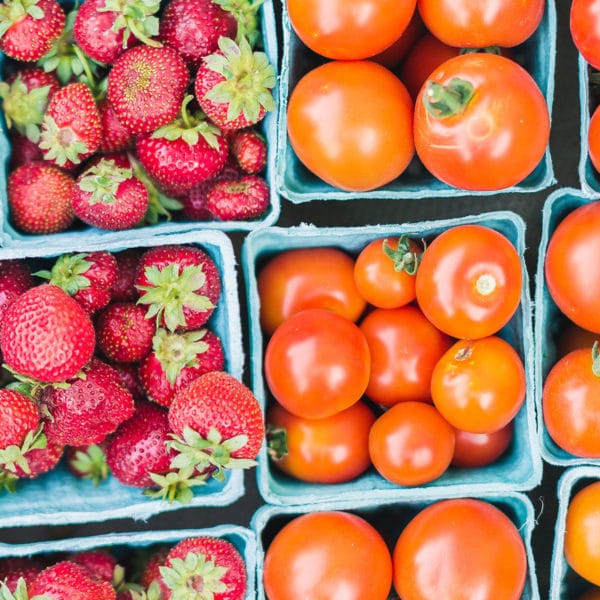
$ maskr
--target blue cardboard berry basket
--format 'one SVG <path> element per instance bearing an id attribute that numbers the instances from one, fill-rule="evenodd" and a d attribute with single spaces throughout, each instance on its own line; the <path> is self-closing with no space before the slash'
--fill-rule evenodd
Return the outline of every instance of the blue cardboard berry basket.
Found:
<path id="1" fill-rule="evenodd" d="M 292 203 L 300 203 L 316 200 L 349 200 L 357 198 L 408 199 L 436 196 L 447 197 L 470 195 L 485 195 L 498 192 L 470 192 L 452 187 L 439 181 L 429 174 L 416 159 L 399 178 L 375 190 L 359 193 L 342 191 L 327 184 L 310 172 L 299 160 L 288 141 L 287 132 L 287 104 L 293 88 L 302 76 L 325 60 L 308 50 L 295 34 L 284 5 L 282 19 L 282 34 L 283 48 L 279 95 L 279 127 L 277 139 L 277 156 L 274 182 L 278 192 Z M 520 62 L 534 78 L 546 100 L 550 111 L 553 103 L 556 43 L 556 8 L 554 0 L 547 0 L 545 12 L 541 24 L 533 35 L 515 50 Z M 555 182 L 549 146 L 542 160 L 533 172 L 523 181 L 502 191 L 507 192 L 531 192 L 545 189 Z"/>
<path id="2" fill-rule="evenodd" d="M 119 560 L 123 560 L 133 552 L 154 547 L 173 546 L 182 540 L 195 537 L 208 536 L 222 538 L 232 543 L 242 556 L 246 565 L 248 584 L 245 600 L 253 600 L 256 596 L 256 542 L 254 533 L 248 528 L 235 525 L 219 525 L 214 527 L 202 529 L 187 529 L 114 533 L 85 537 L 69 538 L 39 542 L 18 544 L 10 544 L 0 543 L 0 559 L 12 557 L 27 557 L 40 558 L 65 555 L 102 548 L 107 550 Z"/>
<path id="3" fill-rule="evenodd" d="M 287 249 L 326 246 L 337 247 L 354 256 L 371 241 L 381 237 L 408 234 L 428 241 L 441 232 L 459 224 L 476 223 L 488 226 L 504 234 L 515 246 L 521 258 L 523 277 L 520 306 L 511 320 L 499 334 L 515 347 L 522 359 L 526 370 L 527 398 L 515 421 L 514 441 L 506 454 L 493 465 L 477 469 L 450 469 L 438 480 L 417 488 L 399 486 L 386 481 L 373 468 L 354 481 L 338 484 L 309 484 L 285 476 L 270 461 L 266 446 L 261 449 L 257 471 L 258 490 L 267 502 L 281 506 L 332 500 L 338 498 L 361 499 L 365 496 L 382 501 L 391 499 L 402 500 L 416 496 L 427 499 L 440 495 L 491 494 L 532 489 L 541 481 L 542 463 L 537 441 L 533 387 L 533 336 L 528 278 L 523 257 L 524 248 L 525 224 L 519 216 L 506 210 L 454 219 L 390 225 L 339 228 L 319 228 L 307 225 L 289 228 L 271 227 L 251 232 L 246 238 L 242 247 L 242 267 L 246 283 L 250 347 L 249 369 L 254 393 L 265 408 L 271 400 L 263 375 L 263 355 L 266 341 L 259 325 L 260 299 L 257 288 L 257 272 L 269 257 Z"/>
<path id="4" fill-rule="evenodd" d="M 112 476 L 94 488 L 90 481 L 79 479 L 70 473 L 67 466 L 61 463 L 52 471 L 35 479 L 19 481 L 17 493 L 0 492 L 0 527 L 24 526 L 89 522 L 120 518 L 146 519 L 154 514 L 189 507 L 229 505 L 244 495 L 243 474 L 240 470 L 229 473 L 224 484 L 211 479 L 205 486 L 195 488 L 194 497 L 190 504 L 173 503 L 144 496 L 139 488 L 123 485 Z M 208 325 L 221 339 L 226 359 L 225 370 L 241 381 L 244 364 L 240 310 L 235 258 L 231 241 L 225 233 L 217 231 L 199 231 L 179 234 L 163 234 L 147 238 L 141 231 L 139 237 L 131 237 L 126 244 L 121 240 L 108 240 L 104 238 L 71 238 L 59 246 L 55 243 L 45 248 L 38 246 L 0 247 L 0 260 L 19 258 L 33 259 L 55 257 L 65 252 L 102 250 L 116 252 L 131 248 L 144 248 L 174 244 L 193 244 L 205 250 L 217 264 L 222 278 L 222 294 Z"/>
<path id="5" fill-rule="evenodd" d="M 275 166 L 277 119 L 276 110 L 267 114 L 260 124 L 259 129 L 267 141 L 268 148 L 267 165 L 263 175 L 269 186 L 270 208 L 260 219 L 244 221 L 196 221 L 175 219 L 124 231 L 107 231 L 81 224 L 75 229 L 59 233 L 43 235 L 28 234 L 16 229 L 11 222 L 10 213 L 7 196 L 7 184 L 11 148 L 3 112 L 0 109 L 0 246 L 19 245 L 24 242 L 45 246 L 52 240 L 56 240 L 60 243 L 68 243 L 72 240 L 95 238 L 106 238 L 126 241 L 142 232 L 147 236 L 196 230 L 213 229 L 225 231 L 247 231 L 276 222 L 280 213 L 280 199 L 272 182 Z M 259 10 L 263 49 L 277 73 L 278 63 L 278 42 L 273 0 L 265 0 Z M 0 73 L 4 73 L 6 58 L 0 51 Z M 278 104 L 279 84 L 272 90 L 276 105 Z M 72 3 L 70 0 L 60 0 L 63 7 L 70 7 Z"/>
<path id="6" fill-rule="evenodd" d="M 258 600 L 265 600 L 263 582 L 265 553 L 274 536 L 283 526 L 294 518 L 303 514 L 322 511 L 339 510 L 353 513 L 364 518 L 380 532 L 392 550 L 403 527 L 421 510 L 438 500 L 444 499 L 446 495 L 439 495 L 434 498 L 407 498 L 397 502 L 385 500 L 375 502 L 364 496 L 349 501 L 333 500 L 327 502 L 304 504 L 296 506 L 263 506 L 256 511 L 251 520 L 250 526 L 256 537 L 257 549 L 257 578 Z M 536 524 L 533 505 L 528 497 L 520 493 L 509 493 L 501 495 L 483 496 L 464 493 L 464 497 L 478 498 L 489 502 L 504 512 L 515 524 L 525 545 L 528 564 L 528 571 L 524 590 L 521 600 L 540 600 L 540 595 L 536 575 L 536 568 L 531 543 L 532 532 Z"/>
<path id="7" fill-rule="evenodd" d="M 588 136 L 591 117 L 595 109 L 598 105 L 598 97 L 594 95 L 590 81 L 591 67 L 580 53 L 578 56 L 578 73 L 580 108 L 580 154 L 578 168 L 579 177 L 582 191 L 587 195 L 598 195 L 600 192 L 600 175 L 593 165 L 590 159 L 588 149 Z"/>

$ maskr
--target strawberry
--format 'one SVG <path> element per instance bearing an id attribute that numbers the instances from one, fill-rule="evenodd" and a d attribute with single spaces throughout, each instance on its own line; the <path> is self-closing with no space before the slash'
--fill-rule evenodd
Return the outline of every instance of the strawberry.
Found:
<path id="1" fill-rule="evenodd" d="M 112 254 L 117 261 L 118 271 L 118 277 L 111 290 L 111 296 L 113 301 L 119 301 L 123 302 L 134 301 L 138 299 L 138 293 L 135 287 L 135 281 L 140 255 L 138 249 L 129 249 Z"/>
<path id="2" fill-rule="evenodd" d="M 26 137 L 13 130 L 14 131 L 9 132 L 10 148 L 11 152 L 9 166 L 9 171 L 15 170 L 20 166 L 27 163 L 37 161 L 43 161 L 43 155 L 41 150 L 38 145 L 30 140 Z"/>
<path id="3" fill-rule="evenodd" d="M 140 577 L 140 585 L 145 589 L 149 588 L 152 583 L 160 578 L 159 567 L 164 566 L 167 557 L 171 549 L 171 547 L 165 546 L 153 551 L 145 561 L 143 567 Z"/>
<path id="4" fill-rule="evenodd" d="M 16 60 L 29 62 L 36 61 L 45 55 L 62 33 L 65 25 L 65 14 L 59 3 L 55 0 L 5 0 L 0 7 L 0 51 Z"/>
<path id="5" fill-rule="evenodd" d="M 119 375 L 121 382 L 130 392 L 136 402 L 142 400 L 146 399 L 146 395 L 138 375 L 138 365 L 134 363 L 124 363 L 110 362 L 109 364 L 116 370 Z"/>
<path id="6" fill-rule="evenodd" d="M 41 400 L 50 416 L 45 425 L 45 432 L 50 439 L 72 446 L 95 444 L 99 443 L 109 434 L 114 432 L 120 424 L 131 417 L 134 412 L 134 401 L 130 393 L 121 383 L 119 376 L 112 367 L 94 357 L 85 371 L 84 378 L 79 377 L 69 380 L 67 387 L 46 387 L 42 392 Z"/>
<path id="7" fill-rule="evenodd" d="M 14 299 L 34 285 L 34 282 L 29 267 L 25 261 L 18 259 L 9 259 L 5 260 L 0 260 L 0 326 L 1 328 L 4 315 L 9 305 Z"/>
<path id="8" fill-rule="evenodd" d="M 177 51 L 167 46 L 156 48 L 145 45 L 140 45 L 125 51 L 116 59 L 108 76 L 107 96 L 120 122 L 134 135 L 153 131 L 175 119 L 180 109 L 189 80 L 189 74 L 185 62 Z"/>
<path id="9" fill-rule="evenodd" d="M 28 233 L 41 234 L 54 233 L 66 230 L 74 221 L 75 217 L 71 207 L 70 197 L 72 188 L 75 182 L 71 175 L 42 161 L 34 161 L 20 166 L 11 173 L 8 179 L 8 203 L 13 224 L 22 231 Z"/>
<path id="10" fill-rule="evenodd" d="M 207 208 L 215 218 L 222 220 L 252 220 L 260 217 L 268 210 L 270 203 L 268 184 L 259 176 L 255 175 L 247 175 L 236 180 L 217 182 L 208 193 L 206 203 Z"/>
<path id="11" fill-rule="evenodd" d="M 140 294 L 138 303 L 148 305 L 147 318 L 156 318 L 157 324 L 166 327 L 171 331 L 186 329 L 198 329 L 207 322 L 214 310 L 221 291 L 221 280 L 218 268 L 206 251 L 194 246 L 168 245 L 149 249 L 140 258 L 136 280 L 136 286 Z"/>
<path id="12" fill-rule="evenodd" d="M 204 329 L 182 333 L 174 333 L 159 327 L 153 339 L 152 351 L 141 361 L 139 368 L 139 377 L 149 399 L 168 408 L 176 391 L 184 387 L 195 378 L 208 371 L 223 370 L 225 363 L 222 345 L 218 336 L 210 330 Z"/>
<path id="13" fill-rule="evenodd" d="M 75 376 L 91 359 L 95 346 L 95 331 L 90 318 L 79 304 L 59 287 L 49 284 L 44 284 L 32 288 L 17 297 L 9 306 L 5 314 L 0 335 L 0 346 L 6 365 L 15 372 L 38 381 L 47 383 L 62 382 Z"/>
<path id="14" fill-rule="evenodd" d="M 119 121 L 113 108 L 108 99 L 104 98 L 98 102 L 98 107 L 103 133 L 98 152 L 107 153 L 123 151 L 128 149 L 132 146 L 133 138 L 128 129 Z"/>
<path id="15" fill-rule="evenodd" d="M 118 230 L 133 228 L 143 220 L 148 206 L 148 193 L 146 187 L 134 174 L 131 166 L 125 167 L 117 165 L 114 159 L 107 157 L 99 160 L 80 174 L 72 191 L 71 201 L 74 213 L 84 222 L 101 229 Z"/>
<path id="16" fill-rule="evenodd" d="M 27 470 L 22 469 L 17 463 L 15 472 L 18 478 L 25 478 L 32 479 L 44 474 L 54 469 L 62 457 L 64 452 L 64 445 L 58 442 L 48 439 L 44 448 L 34 448 L 26 452 L 24 455 L 27 461 Z"/>
<path id="17" fill-rule="evenodd" d="M 219 127 L 224 130 L 233 130 L 248 127 L 260 121 L 267 112 L 276 108 L 271 89 L 276 85 L 276 77 L 274 69 L 263 52 L 253 52 L 246 38 L 241 39 L 239 45 L 229 38 L 221 37 L 219 41 L 219 51 L 204 57 L 196 75 L 194 86 L 196 98 L 205 114 Z"/>
<path id="18" fill-rule="evenodd" d="M 83 479 L 90 479 L 95 486 L 108 477 L 109 471 L 105 455 L 106 439 L 99 444 L 92 444 L 81 446 L 71 446 L 66 449 L 66 459 L 69 470 L 77 477 Z"/>
<path id="19" fill-rule="evenodd" d="M 35 559 L 31 557 L 7 557 L 0 560 L 0 582 L 4 582 L 11 592 L 15 592 L 19 578 L 23 579 L 28 586 L 42 569 L 40 563 Z"/>
<path id="20" fill-rule="evenodd" d="M 100 313 L 96 322 L 96 332 L 98 346 L 102 352 L 110 361 L 123 362 L 139 362 L 151 351 L 155 329 L 154 321 L 145 318 L 146 309 L 134 303 L 119 302 L 111 304 Z"/>
<path id="21" fill-rule="evenodd" d="M 230 143 L 231 153 L 243 171 L 248 174 L 257 174 L 264 170 L 266 166 L 267 156 L 267 146 L 265 138 L 259 133 L 253 129 L 235 130 L 230 137 Z"/>
<path id="22" fill-rule="evenodd" d="M 218 3 L 211 0 L 171 0 L 166 6 L 161 17 L 159 39 L 179 52 L 184 59 L 192 66 L 197 66 L 203 57 L 216 51 L 218 47 L 217 43 L 220 36 L 235 38 L 237 31 L 237 22 L 233 14 L 223 9 Z"/>
<path id="23" fill-rule="evenodd" d="M 232 13 L 237 23 L 237 29 L 236 42 L 245 37 L 253 48 L 259 43 L 261 37 L 259 16 L 258 15 L 259 9 L 265 0 L 213 0 L 227 11 Z"/>
<path id="24" fill-rule="evenodd" d="M 118 565 L 116 558 L 111 553 L 106 550 L 100 549 L 92 549 L 94 550 L 81 551 L 68 555 L 66 559 L 85 568 L 93 579 L 103 581 L 112 582 L 114 573 Z"/>

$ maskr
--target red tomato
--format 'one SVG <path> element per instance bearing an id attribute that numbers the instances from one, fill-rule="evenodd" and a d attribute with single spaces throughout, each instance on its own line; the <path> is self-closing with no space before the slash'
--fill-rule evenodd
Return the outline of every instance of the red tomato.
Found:
<path id="1" fill-rule="evenodd" d="M 600 341 L 600 336 L 596 333 L 583 329 L 569 321 L 561 331 L 557 339 L 557 346 L 558 356 L 562 357 L 574 350 L 585 348 L 591 351 L 591 349 L 596 341 Z"/>
<path id="2" fill-rule="evenodd" d="M 402 600 L 437 600 L 442 597 L 484 600 L 520 600 L 524 588 L 527 571 L 527 557 L 525 547 L 517 529 L 510 519 L 498 508 L 481 500 L 464 498 L 443 500 L 428 506 L 416 515 L 400 534 L 393 552 L 394 586 Z"/>
<path id="3" fill-rule="evenodd" d="M 378 531 L 364 519 L 354 514 L 338 511 L 325 511 L 303 514 L 287 524 L 277 533 L 265 553 L 263 580 L 266 595 L 269 600 L 292 600 L 326 598 L 339 598 L 342 593 L 344 600 L 386 600 L 391 589 L 392 567 L 390 552 Z"/>
<path id="4" fill-rule="evenodd" d="M 522 281 L 522 266 L 517 250 L 504 235 L 488 227 L 468 224 L 454 227 L 445 231 L 435 238 L 425 251 L 417 274 L 416 285 L 417 301 L 424 314 L 435 326 L 453 337 L 475 339 L 495 334 L 511 319 L 520 302 Z"/>
<path id="5" fill-rule="evenodd" d="M 545 260 L 545 278 L 549 293 L 560 310 L 572 321 L 581 327 L 593 332 L 600 333 L 600 312 L 598 308 L 598 300 L 600 292 L 600 237 L 597 233 L 600 227 L 600 202 L 594 201 L 576 208 L 563 219 L 554 231 L 548 243 Z"/>
<path id="6" fill-rule="evenodd" d="M 267 335 L 271 335 L 283 321 L 294 313 L 307 308 L 327 308 L 353 321 L 358 320 L 366 306 L 366 302 L 357 289 L 354 280 L 354 259 L 340 249 L 330 247 L 294 248 L 283 252 L 271 258 L 260 270 L 257 276 L 257 286 L 260 302 L 260 314 L 261 326 Z"/>
<path id="7" fill-rule="evenodd" d="M 294 314 L 279 326 L 267 344 L 264 365 L 266 381 L 272 394 L 288 411 L 305 418 L 324 418 L 349 407 L 360 399 L 368 384 L 370 368 L 370 357 L 368 345 L 362 332 L 353 322 L 326 309 L 307 309 Z"/>
<path id="8" fill-rule="evenodd" d="M 459 340 L 439 360 L 432 374 L 431 383 L 431 394 L 434 404 L 444 418 L 456 428 L 473 433 L 489 434 L 506 426 L 517 414 L 524 402 L 527 387 L 524 367 L 520 356 L 512 346 L 500 337 L 490 336 L 475 340 Z"/>
<path id="9" fill-rule="evenodd" d="M 354 405 L 331 416 L 321 419 L 307 419 L 295 416 L 276 403 L 271 406 L 266 417 L 269 454 L 275 465 L 283 472 L 297 479 L 313 483 L 338 483 L 353 480 L 369 468 L 371 464 L 368 447 L 369 431 L 375 420 L 375 416 L 370 408 L 361 400 Z"/>
<path id="10" fill-rule="evenodd" d="M 411 20 L 402 34 L 393 44 L 381 52 L 370 57 L 371 60 L 380 64 L 383 66 L 392 70 L 400 64 L 412 46 L 419 38 L 423 33 L 425 29 L 419 14 L 415 9 Z"/>
<path id="11" fill-rule="evenodd" d="M 431 376 L 437 362 L 450 346 L 453 341 L 433 325 L 416 306 L 408 305 L 395 309 L 375 309 L 365 317 L 360 326 L 368 345 L 371 358 L 370 376 L 366 392 L 367 397 L 376 403 L 385 406 L 391 406 L 399 402 L 412 400 L 419 401 L 429 401 L 431 397 L 430 388 Z"/>
<path id="12" fill-rule="evenodd" d="M 421 485 L 433 481 L 443 475 L 451 463 L 454 450 L 454 430 L 432 405 L 421 402 L 402 402 L 394 406 L 378 417 L 371 429 L 369 440 L 369 449 L 372 462 L 377 471 L 387 480 L 398 485 L 409 486 Z"/>
<path id="13" fill-rule="evenodd" d="M 590 120 L 588 131 L 588 146 L 589 156 L 593 166 L 598 171 L 600 171 L 600 107 L 597 107 L 594 111 Z"/>
<path id="14" fill-rule="evenodd" d="M 585 60 L 595 68 L 600 70 L 600 20 L 598 16 L 600 9 L 600 0 L 572 0 L 570 11 L 570 31 L 574 44 Z"/>
<path id="15" fill-rule="evenodd" d="M 567 510 L 565 527 L 564 548 L 565 558 L 573 570 L 586 580 L 600 586 L 600 480 L 587 485 L 576 493 L 570 501 Z"/>
<path id="16" fill-rule="evenodd" d="M 457 56 L 446 61 L 431 73 L 426 84 L 422 88 L 415 103 L 414 135 L 416 152 L 428 171 L 438 179 L 454 187 L 469 190 L 490 191 L 501 190 L 519 183 L 534 171 L 542 159 L 548 145 L 550 129 L 549 113 L 545 98 L 530 74 L 514 61 L 494 54 L 472 53 Z"/>
<path id="17" fill-rule="evenodd" d="M 414 155 L 413 130 L 413 103 L 404 85 L 391 71 L 372 61 L 330 61 L 310 71 L 297 83 L 290 96 L 287 108 L 287 125 L 289 140 L 300 161 L 318 177 L 333 186 L 347 191 L 365 191 L 380 187 L 398 177 L 408 166 Z"/>
<path id="18" fill-rule="evenodd" d="M 481 48 L 492 46 L 511 47 L 522 43 L 534 33 L 541 21 L 545 6 L 545 0 L 487 0 L 483 1 L 463 0 L 418 0 L 418 9 L 425 24 L 431 33 L 447 44 L 458 47 Z"/>
<path id="19" fill-rule="evenodd" d="M 511 444 L 513 438 L 514 426 L 512 421 L 504 427 L 492 433 L 472 433 L 459 430 L 455 430 L 455 447 L 451 465 L 456 467 L 463 468 L 479 468 L 493 463 L 501 457 Z"/>
<path id="20" fill-rule="evenodd" d="M 400 2 L 393 0 L 287 0 L 287 9 L 291 25 L 304 44 L 317 53 L 328 58 L 342 60 L 354 60 L 368 58 L 384 50 L 394 43 L 405 31 L 415 11 L 416 0 L 407 0 Z"/>

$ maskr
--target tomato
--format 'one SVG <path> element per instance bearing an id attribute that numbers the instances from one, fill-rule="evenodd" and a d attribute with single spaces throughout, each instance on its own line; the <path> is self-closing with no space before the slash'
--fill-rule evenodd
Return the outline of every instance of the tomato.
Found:
<path id="1" fill-rule="evenodd" d="M 600 251 L 600 237 L 597 233 L 600 226 L 600 202 L 594 201 L 576 208 L 561 221 L 552 234 L 547 247 L 545 262 L 545 277 L 548 290 L 552 298 L 560 310 L 572 321 L 581 327 L 593 332 L 600 333 L 600 313 L 597 302 L 600 292 L 600 262 L 598 258 Z"/>
<path id="2" fill-rule="evenodd" d="M 408 166 L 414 155 L 413 130 L 413 103 L 404 85 L 391 71 L 372 61 L 330 61 L 308 72 L 297 84 L 290 95 L 287 108 L 287 127 L 290 144 L 301 162 L 315 175 L 336 188 L 349 191 L 365 191 L 375 189 L 397 178 Z"/>
<path id="3" fill-rule="evenodd" d="M 431 399 L 430 388 L 431 376 L 437 362 L 450 346 L 453 341 L 428 321 L 419 308 L 410 305 L 394 309 L 375 309 L 366 316 L 360 325 L 360 329 L 364 335 L 368 345 L 371 359 L 370 375 L 365 394 L 375 403 L 385 406 L 391 406 L 399 402 L 412 400 L 427 401 Z"/>
<path id="4" fill-rule="evenodd" d="M 257 286 L 260 302 L 260 321 L 265 334 L 270 335 L 291 314 L 307 308 L 327 308 L 353 321 L 358 320 L 365 308 L 366 302 L 359 292 L 354 281 L 354 259 L 340 249 L 332 247 L 315 247 L 286 250 L 272 257 L 259 271 L 257 277 Z"/>
<path id="5" fill-rule="evenodd" d="M 353 480 L 369 468 L 371 464 L 368 447 L 369 430 L 376 419 L 373 411 L 361 400 L 350 407 L 331 416 L 321 419 L 306 419 L 294 415 L 275 402 L 268 411 L 266 419 L 269 454 L 275 465 L 283 472 L 299 480 L 314 483 L 338 483 Z"/>
<path id="6" fill-rule="evenodd" d="M 305 418 L 324 418 L 349 407 L 360 399 L 368 384 L 370 368 L 370 355 L 366 339 L 358 326 L 351 321 L 326 309 L 307 309 L 292 315 L 277 328 L 267 344 L 264 363 L 266 381 L 272 394 L 288 411 Z"/>
<path id="7" fill-rule="evenodd" d="M 566 560 L 573 570 L 586 580 L 596 585 L 600 585 L 600 481 L 595 481 L 580 489 L 571 499 L 567 508 L 564 539 L 564 552 Z"/>
<path id="8" fill-rule="evenodd" d="M 596 341 L 600 341 L 600 336 L 596 333 L 583 329 L 569 321 L 561 331 L 557 339 L 557 344 L 558 356 L 562 357 L 574 350 L 584 348 L 591 349 Z"/>
<path id="9" fill-rule="evenodd" d="M 436 237 L 425 250 L 416 278 L 416 291 L 418 304 L 425 315 L 436 327 L 453 337 L 474 339 L 493 335 L 507 324 L 517 309 L 520 301 L 522 281 L 522 266 L 517 250 L 504 235 L 488 227 L 472 224 L 465 224 L 448 229 Z"/>
<path id="10" fill-rule="evenodd" d="M 378 531 L 364 519 L 354 514 L 340 511 L 322 511 L 300 515 L 284 526 L 276 535 L 266 550 L 263 573 L 263 583 L 268 600 L 292 600 L 342 597 L 346 600 L 386 600 L 391 589 L 392 573 L 392 562 L 389 549 Z"/>
<path id="11" fill-rule="evenodd" d="M 399 65 L 414 44 L 425 31 L 424 26 L 420 17 L 419 13 L 415 10 L 411 19 L 405 30 L 397 40 L 390 46 L 381 52 L 370 57 L 371 60 L 380 64 L 392 70 Z"/>
<path id="12" fill-rule="evenodd" d="M 600 20 L 597 18 L 600 10 L 600 0 L 572 0 L 570 11 L 570 30 L 573 41 L 577 49 L 586 61 L 596 69 L 600 69 Z"/>
<path id="13" fill-rule="evenodd" d="M 595 588 L 588 590 L 578 597 L 577 600 L 600 600 L 600 588 Z"/>
<path id="14" fill-rule="evenodd" d="M 442 182 L 460 189 L 483 191 L 496 191 L 518 184 L 534 171 L 544 156 L 549 142 L 550 118 L 545 98 L 530 74 L 515 62 L 505 57 L 486 53 L 472 53 L 457 56 L 446 61 L 431 73 L 426 84 L 422 88 L 415 103 L 414 135 L 416 152 L 427 170 Z"/>
<path id="15" fill-rule="evenodd" d="M 456 467 L 463 468 L 479 468 L 493 463 L 501 457 L 511 444 L 513 438 L 514 428 L 514 424 L 512 421 L 504 427 L 491 433 L 473 433 L 455 429 L 455 446 L 454 453 L 451 464 Z"/>
<path id="16" fill-rule="evenodd" d="M 418 0 L 418 9 L 425 24 L 432 34 L 449 45 L 458 47 L 481 48 L 492 46 L 512 47 L 522 43 L 534 33 L 541 21 L 545 6 L 545 0 L 487 0 L 483 1 L 463 0 Z"/>
<path id="17" fill-rule="evenodd" d="M 589 157 L 596 171 L 600 171 L 600 107 L 597 107 L 592 114 L 589 124 L 587 141 L 588 143 Z"/>
<path id="18" fill-rule="evenodd" d="M 434 404 L 447 421 L 457 428 L 468 432 L 485 434 L 494 432 L 506 426 L 516 415 L 524 403 L 527 385 L 523 363 L 518 353 L 509 343 L 496 335 L 474 340 L 459 340 L 443 355 L 436 365 L 431 377 L 431 393 Z"/>
<path id="19" fill-rule="evenodd" d="M 426 507 L 413 518 L 400 534 L 393 551 L 394 587 L 402 600 L 437 600 L 441 598 L 489 600 L 519 600 L 524 589 L 527 572 L 527 557 L 524 544 L 515 525 L 501 510 L 487 502 L 475 499 L 462 498 L 439 501 Z"/>
<path id="20" fill-rule="evenodd" d="M 542 394 L 542 405 L 544 422 L 550 436 L 560 448 L 576 456 L 592 458 L 600 458 L 600 360 L 595 349 L 588 348 L 575 350 L 560 359 L 550 370 L 544 383 Z"/>
<path id="21" fill-rule="evenodd" d="M 327 58 L 342 60 L 354 60 L 368 58 L 388 48 L 403 34 L 415 12 L 416 0 L 407 0 L 400 2 L 393 0 L 287 0 L 287 8 L 290 22 L 294 30 L 303 43 L 315 52 Z"/>
<path id="22" fill-rule="evenodd" d="M 454 429 L 447 423 L 434 406 L 426 403 L 409 401 L 396 404 L 378 417 L 371 429 L 369 440 L 369 449 L 372 462 L 377 471 L 387 480 L 398 485 L 413 486 L 424 484 L 433 481 L 443 475 L 451 463 L 454 450 Z"/>

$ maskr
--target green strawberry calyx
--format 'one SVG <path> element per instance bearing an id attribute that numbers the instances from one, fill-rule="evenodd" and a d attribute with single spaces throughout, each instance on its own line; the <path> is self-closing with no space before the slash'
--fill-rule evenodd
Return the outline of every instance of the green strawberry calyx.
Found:
<path id="1" fill-rule="evenodd" d="M 26 455 L 29 451 L 36 449 L 44 449 L 47 444 L 47 440 L 43 430 L 43 425 L 40 425 L 36 430 L 28 432 L 20 447 L 17 445 L 10 445 L 5 448 L 0 450 L 0 471 L 8 472 L 10 474 L 16 474 L 17 467 L 21 469 L 27 474 L 31 473 L 28 461 Z"/>
<path id="2" fill-rule="evenodd" d="M 52 600 L 52 598 L 44 594 L 30 597 L 27 590 L 27 585 L 25 580 L 23 577 L 19 577 L 13 593 L 4 581 L 0 581 L 0 600 Z"/>
<path id="3" fill-rule="evenodd" d="M 78 187 L 83 191 L 91 194 L 88 202 L 91 206 L 100 203 L 111 204 L 116 202 L 118 191 L 120 184 L 130 179 L 134 176 L 132 168 L 121 167 L 116 165 L 114 160 L 108 159 L 103 159 L 84 172 L 77 182 Z"/>
<path id="4" fill-rule="evenodd" d="M 51 160 L 61 167 L 63 167 L 69 162 L 76 164 L 81 163 L 82 159 L 81 157 L 88 154 L 88 147 L 71 127 L 60 127 L 51 115 L 46 114 L 43 119 L 39 147 L 43 152 L 45 160 Z"/>
<path id="5" fill-rule="evenodd" d="M 149 585 L 147 590 L 130 590 L 132 600 L 162 600 L 163 596 L 160 588 L 160 584 L 155 580 Z"/>
<path id="6" fill-rule="evenodd" d="M 197 486 L 206 485 L 206 481 L 209 476 L 205 473 L 195 474 L 195 469 L 192 467 L 176 470 L 163 475 L 150 472 L 150 476 L 155 485 L 155 488 L 145 490 L 143 494 L 152 498 L 156 498 L 166 501 L 170 504 L 175 501 L 185 504 L 189 504 L 193 498 L 193 493 L 192 488 Z"/>
<path id="7" fill-rule="evenodd" d="M 160 363 L 169 383 L 173 386 L 182 369 L 189 367 L 198 367 L 198 356 L 208 350 L 209 346 L 203 339 L 207 333 L 207 329 L 203 329 L 182 333 L 170 332 L 163 328 L 158 328 L 153 338 L 153 352 Z"/>
<path id="8" fill-rule="evenodd" d="M 214 0 L 215 3 L 225 10 L 233 14 L 237 22 L 237 32 L 236 41 L 240 42 L 242 38 L 246 38 L 252 47 L 255 47 L 260 40 L 260 34 L 258 12 L 265 0 Z"/>
<path id="9" fill-rule="evenodd" d="M 180 558 L 174 558 L 169 561 L 169 566 L 159 566 L 160 575 L 164 583 L 171 592 L 171 600 L 214 600 L 216 594 L 224 594 L 227 590 L 227 585 L 223 580 L 229 568 L 216 564 L 214 560 L 199 552 L 189 552 L 184 559 Z"/>
<path id="10" fill-rule="evenodd" d="M 262 52 L 254 52 L 246 38 L 242 38 L 238 44 L 231 39 L 221 35 L 218 42 L 220 50 L 203 58 L 208 68 L 222 76 L 223 80 L 206 93 L 206 98 L 215 103 L 228 103 L 227 121 L 234 121 L 241 113 L 249 123 L 256 123 L 259 119 L 261 109 L 267 112 L 274 110 L 275 106 L 272 89 L 276 84 L 276 76 L 274 68 L 270 63 L 266 54 Z"/>
<path id="11" fill-rule="evenodd" d="M 114 12 L 118 14 L 112 26 L 112 30 L 117 33 L 123 30 L 123 40 L 122 47 L 126 49 L 131 34 L 140 41 L 147 45 L 155 47 L 161 47 L 162 45 L 159 41 L 150 38 L 157 36 L 159 32 L 159 19 L 155 15 L 158 11 L 160 7 L 160 0 L 106 0 L 104 7 L 100 8 L 98 12 Z"/>
<path id="12" fill-rule="evenodd" d="M 0 7 L 0 38 L 4 35 L 12 25 L 20 21 L 28 16 L 36 20 L 44 19 L 45 14 L 38 4 L 39 0 L 5 0 Z"/>
<path id="13" fill-rule="evenodd" d="M 38 271 L 34 274 L 39 277 L 49 280 L 49 283 L 63 289 L 68 295 L 73 296 L 80 290 L 89 288 L 91 284 L 90 279 L 85 275 L 94 263 L 86 258 L 90 255 L 86 253 L 75 253 L 73 254 L 64 254 L 59 257 L 54 264 L 51 270 L 44 270 Z"/>
<path id="14" fill-rule="evenodd" d="M 108 478 L 109 468 L 107 464 L 105 454 L 101 447 L 96 444 L 91 444 L 85 449 L 79 449 L 75 451 L 74 456 L 70 459 L 69 464 L 76 472 L 78 477 L 85 479 L 90 479 L 95 487 Z"/>

